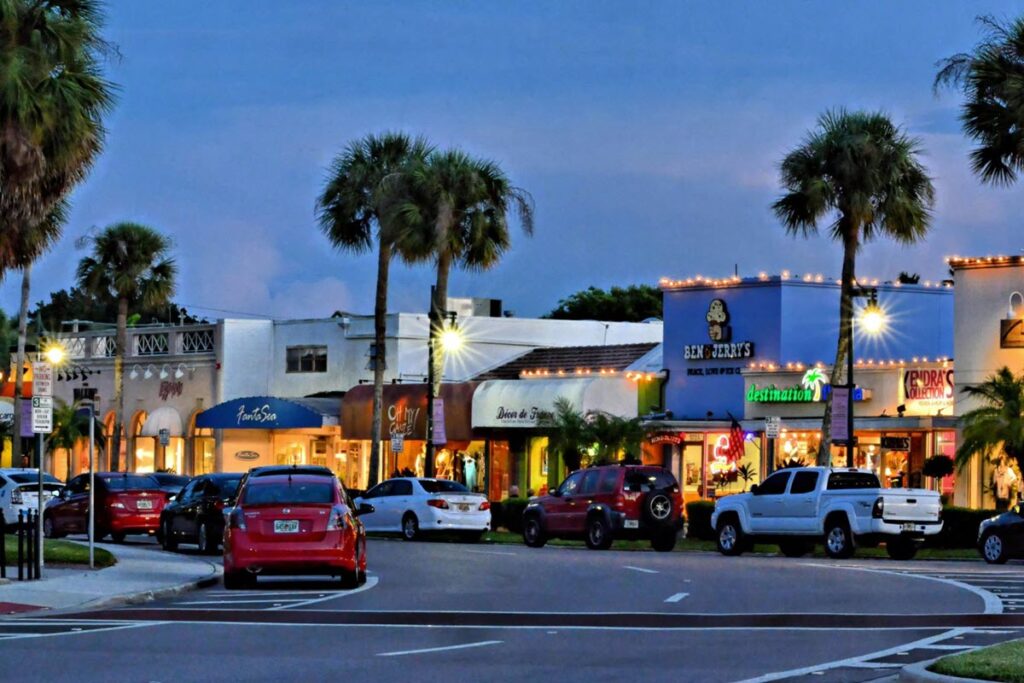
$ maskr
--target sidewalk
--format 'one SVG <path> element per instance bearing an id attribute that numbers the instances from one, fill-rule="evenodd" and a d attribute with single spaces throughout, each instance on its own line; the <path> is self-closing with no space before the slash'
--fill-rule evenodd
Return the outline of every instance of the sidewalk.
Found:
<path id="1" fill-rule="evenodd" d="M 105 544 L 96 544 L 115 555 L 118 564 L 105 569 L 95 570 L 61 567 L 44 567 L 42 581 L 11 582 L 0 586 L 0 615 L 31 612 L 41 610 L 63 610 L 93 608 L 120 603 L 145 601 L 174 594 L 216 582 L 221 572 L 221 563 L 216 556 L 187 555 L 164 552 L 156 546 L 140 546 Z"/>

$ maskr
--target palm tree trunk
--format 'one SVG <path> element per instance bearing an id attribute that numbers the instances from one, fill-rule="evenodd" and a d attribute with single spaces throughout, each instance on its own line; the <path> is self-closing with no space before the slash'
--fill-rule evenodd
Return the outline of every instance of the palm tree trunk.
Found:
<path id="1" fill-rule="evenodd" d="M 12 441 L 12 466 L 21 467 L 22 443 L 22 399 L 24 380 L 24 369 L 26 352 L 27 332 L 27 320 L 30 292 L 31 270 L 31 263 L 22 270 L 21 298 L 19 311 L 15 385 L 14 396 L 14 415 Z"/>
<path id="2" fill-rule="evenodd" d="M 852 344 L 853 292 L 855 279 L 855 260 L 858 244 L 856 228 L 843 229 L 843 234 L 847 236 L 844 240 L 844 253 L 842 271 L 838 345 L 836 356 L 831 375 L 830 382 L 833 387 L 847 383 L 846 371 L 847 359 Z M 832 405 L 833 392 L 829 391 L 826 401 L 817 460 L 818 466 L 831 466 Z M 843 415 L 834 418 L 845 420 L 847 416 Z M 852 410 L 852 392 L 849 401 Z"/>
<path id="3" fill-rule="evenodd" d="M 446 249 L 439 254 L 435 287 L 435 297 L 432 305 L 434 310 L 433 323 L 436 329 L 433 335 L 434 352 L 433 357 L 434 364 L 433 371 L 433 388 L 435 397 L 440 396 L 444 363 L 444 351 L 441 341 L 441 333 L 444 327 L 443 315 L 446 311 L 448 283 L 451 264 L 451 253 Z"/>
<path id="4" fill-rule="evenodd" d="M 378 483 L 381 457 L 383 398 L 384 375 L 386 368 L 386 343 L 387 297 L 390 261 L 392 257 L 391 244 L 381 238 L 379 252 L 374 315 L 375 339 L 374 378 L 374 389 L 372 411 L 372 438 L 367 489 Z"/>
<path id="5" fill-rule="evenodd" d="M 123 427 L 125 399 L 124 394 L 124 364 L 128 349 L 127 316 L 128 300 L 124 297 L 120 297 L 118 301 L 116 350 L 114 363 L 115 405 L 115 420 L 110 459 L 111 471 L 120 471 L 120 456 Z M 126 457 L 126 467 L 128 458 Z"/>

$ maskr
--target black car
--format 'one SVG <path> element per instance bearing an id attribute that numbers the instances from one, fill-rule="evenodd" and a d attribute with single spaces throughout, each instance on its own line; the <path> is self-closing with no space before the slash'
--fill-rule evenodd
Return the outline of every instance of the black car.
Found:
<path id="1" fill-rule="evenodd" d="M 161 490 L 168 494 L 168 496 L 178 494 L 191 479 L 186 476 L 169 473 L 158 472 L 150 475 L 159 482 Z"/>
<path id="2" fill-rule="evenodd" d="M 978 549 L 985 561 L 991 564 L 1002 564 L 1013 558 L 1024 558 L 1024 506 L 1018 504 L 1007 512 L 982 522 L 979 528 Z"/>
<path id="3" fill-rule="evenodd" d="M 189 481 L 177 496 L 163 508 L 158 535 L 164 550 L 174 551 L 180 543 L 195 543 L 202 553 L 215 553 L 220 545 L 224 528 L 224 508 L 233 505 L 243 473 L 204 474 Z"/>

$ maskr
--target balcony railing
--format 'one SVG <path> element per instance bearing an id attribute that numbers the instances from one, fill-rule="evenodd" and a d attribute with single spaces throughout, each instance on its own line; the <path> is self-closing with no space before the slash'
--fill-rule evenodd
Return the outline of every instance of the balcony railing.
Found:
<path id="1" fill-rule="evenodd" d="M 215 327 L 211 325 L 191 325 L 189 326 L 152 326 L 145 328 L 132 328 L 128 329 L 129 339 L 129 357 L 152 357 L 180 355 L 197 356 L 215 354 Z M 77 331 L 60 337 L 70 358 L 77 360 L 111 358 L 116 355 L 116 337 L 109 328 L 101 331 Z"/>

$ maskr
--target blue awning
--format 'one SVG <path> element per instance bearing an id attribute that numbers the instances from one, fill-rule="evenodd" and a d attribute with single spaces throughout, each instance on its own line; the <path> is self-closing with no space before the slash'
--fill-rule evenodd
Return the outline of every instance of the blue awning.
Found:
<path id="1" fill-rule="evenodd" d="M 226 401 L 201 412 L 196 418 L 196 428 L 231 429 L 285 429 L 318 428 L 339 425 L 341 399 L 326 398 L 281 398 L 266 396 L 253 396 Z"/>

